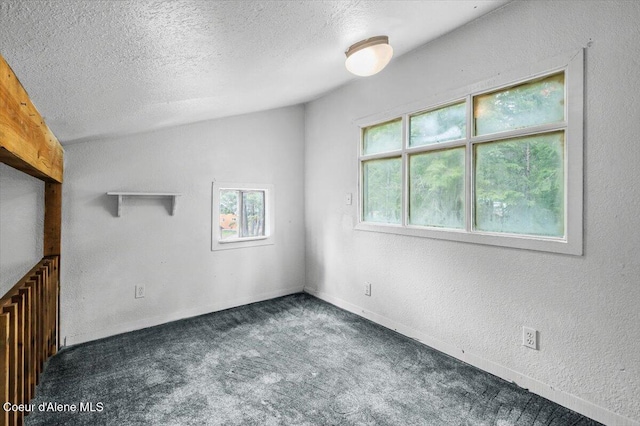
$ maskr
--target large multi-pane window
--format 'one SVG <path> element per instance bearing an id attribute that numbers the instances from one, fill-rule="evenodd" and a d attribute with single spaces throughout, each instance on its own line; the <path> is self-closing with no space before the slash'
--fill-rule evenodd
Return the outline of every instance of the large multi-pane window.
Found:
<path id="1" fill-rule="evenodd" d="M 449 239 L 575 254 L 582 254 L 582 57 L 580 52 L 563 65 L 517 82 L 484 87 L 439 104 L 362 127 L 360 149 L 360 229 Z"/>

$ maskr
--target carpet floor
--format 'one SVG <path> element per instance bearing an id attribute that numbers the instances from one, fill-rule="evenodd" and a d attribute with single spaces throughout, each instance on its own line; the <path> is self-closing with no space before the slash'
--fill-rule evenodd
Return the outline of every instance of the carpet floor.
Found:
<path id="1" fill-rule="evenodd" d="M 75 346 L 63 350 L 49 361 L 33 402 L 37 409 L 26 417 L 25 425 L 470 425 L 593 426 L 599 423 L 412 340 L 306 294 L 298 294 L 162 325 Z M 74 405 L 78 411 L 51 411 L 56 408 L 50 404 L 41 406 L 49 411 L 39 411 L 38 406 L 51 402 Z"/>

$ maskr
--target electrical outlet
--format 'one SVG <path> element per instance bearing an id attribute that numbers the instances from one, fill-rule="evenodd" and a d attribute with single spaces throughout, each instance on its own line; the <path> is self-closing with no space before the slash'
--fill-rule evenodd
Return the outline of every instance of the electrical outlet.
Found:
<path id="1" fill-rule="evenodd" d="M 537 340 L 537 330 L 527 327 L 523 327 L 523 346 L 525 346 L 531 348 L 535 350 L 538 350 Z"/>
<path id="2" fill-rule="evenodd" d="M 136 285 L 135 288 L 135 298 L 144 298 L 145 296 L 145 286 L 143 285 Z"/>
<path id="3" fill-rule="evenodd" d="M 364 294 L 367 296 L 371 296 L 371 283 L 369 282 L 365 282 L 365 289 Z"/>

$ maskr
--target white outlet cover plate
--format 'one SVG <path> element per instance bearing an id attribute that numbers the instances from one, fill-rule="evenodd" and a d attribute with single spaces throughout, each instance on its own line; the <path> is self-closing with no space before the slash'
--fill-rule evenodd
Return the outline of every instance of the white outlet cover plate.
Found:
<path id="1" fill-rule="evenodd" d="M 144 298 L 145 296 L 145 288 L 142 284 L 141 286 L 136 286 L 135 289 L 135 298 Z"/>
<path id="2" fill-rule="evenodd" d="M 531 348 L 536 350 L 538 349 L 537 344 L 537 330 L 527 327 L 523 327 L 523 343 L 522 341 L 523 346 Z"/>

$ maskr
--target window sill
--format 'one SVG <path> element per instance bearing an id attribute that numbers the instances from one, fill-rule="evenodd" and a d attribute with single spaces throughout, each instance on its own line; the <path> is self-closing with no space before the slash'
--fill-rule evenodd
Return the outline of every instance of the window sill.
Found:
<path id="1" fill-rule="evenodd" d="M 265 240 L 269 238 L 266 236 L 261 236 L 259 237 L 235 238 L 222 240 L 218 240 L 218 244 L 222 244 L 235 243 L 247 241 L 254 241 Z"/>
<path id="2" fill-rule="evenodd" d="M 212 251 L 229 250 L 244 248 L 257 247 L 261 246 L 274 245 L 275 243 L 273 236 L 266 236 L 264 237 L 259 237 L 238 239 L 228 240 L 214 240 L 212 246 Z"/>
<path id="3" fill-rule="evenodd" d="M 428 238 L 487 245 L 564 254 L 582 256 L 582 244 L 571 244 L 567 239 L 555 238 L 543 238 L 525 235 L 505 234 L 500 234 L 484 232 L 469 232 L 465 230 L 414 227 L 404 227 L 400 225 L 388 224 L 383 224 L 360 222 L 355 226 L 355 230 L 362 231 L 392 234 L 423 238 Z"/>

